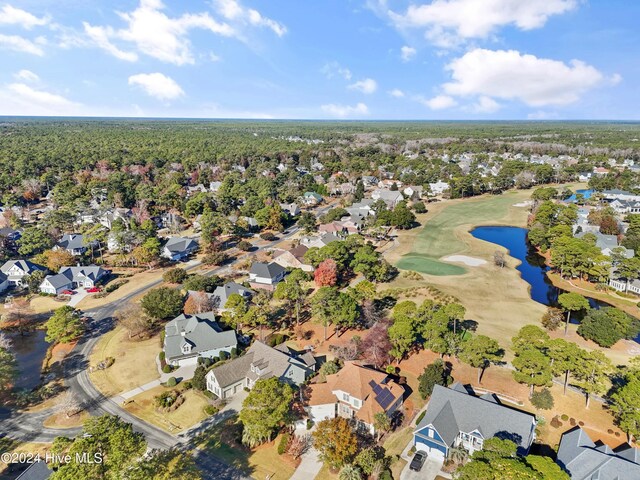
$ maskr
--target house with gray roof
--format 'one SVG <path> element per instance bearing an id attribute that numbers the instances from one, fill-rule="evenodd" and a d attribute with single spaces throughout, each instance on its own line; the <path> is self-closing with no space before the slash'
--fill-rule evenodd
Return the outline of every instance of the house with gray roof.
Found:
<path id="1" fill-rule="evenodd" d="M 284 382 L 300 386 L 315 370 L 316 365 L 315 358 L 309 352 L 299 355 L 294 351 L 282 346 L 274 348 L 256 340 L 244 355 L 212 369 L 207 374 L 206 379 L 207 389 L 222 399 L 229 398 L 245 388 L 252 388 L 257 380 L 275 377 Z"/>
<path id="2" fill-rule="evenodd" d="M 574 237 L 581 238 L 588 234 L 593 234 L 596 238 L 596 245 L 601 251 L 603 255 L 610 256 L 616 248 L 619 248 L 623 254 L 625 258 L 631 258 L 635 255 L 633 249 L 628 249 L 618 244 L 618 237 L 615 235 L 606 235 L 599 232 L 587 232 L 583 231 L 576 234 Z"/>
<path id="3" fill-rule="evenodd" d="M 251 267 L 249 275 L 249 283 L 252 288 L 258 288 L 273 291 L 278 283 L 283 280 L 286 274 L 285 268 L 274 262 L 269 263 L 261 262 L 254 262 Z"/>
<path id="4" fill-rule="evenodd" d="M 247 302 L 251 298 L 254 293 L 253 291 L 235 282 L 228 282 L 223 285 L 216 287 L 213 293 L 206 293 L 211 303 L 212 308 L 220 312 L 225 310 L 226 303 L 231 295 L 237 294 L 244 298 Z M 189 295 L 200 292 L 189 291 Z"/>
<path id="5" fill-rule="evenodd" d="M 0 273 L 0 293 L 2 293 L 8 289 L 11 285 L 9 281 L 8 276 L 1 272 Z"/>
<path id="6" fill-rule="evenodd" d="M 185 237 L 170 237 L 167 241 L 163 248 L 161 256 L 170 260 L 175 261 L 183 260 L 198 250 L 199 246 L 197 241 L 193 239 Z"/>
<path id="7" fill-rule="evenodd" d="M 36 264 L 28 260 L 9 260 L 0 267 L 0 271 L 7 276 L 10 284 L 14 286 L 22 286 L 23 278 L 34 273 L 36 271 L 46 271 L 45 267 Z"/>
<path id="8" fill-rule="evenodd" d="M 332 233 L 324 233 L 323 235 L 317 236 L 302 237 L 300 243 L 302 245 L 308 248 L 312 248 L 314 247 L 321 248 L 335 241 L 342 241 L 343 239 Z"/>
<path id="9" fill-rule="evenodd" d="M 208 358 L 218 357 L 222 351 L 230 354 L 233 348 L 237 348 L 237 338 L 234 330 L 223 331 L 216 321 L 213 312 L 199 314 L 191 315 L 182 314 L 167 323 L 165 327 L 165 335 L 163 349 L 165 353 L 165 359 L 168 364 L 176 366 L 196 365 L 199 357 Z"/>
<path id="10" fill-rule="evenodd" d="M 382 200 L 387 206 L 387 208 L 392 209 L 396 207 L 404 198 L 400 191 L 396 191 L 384 189 L 377 189 L 372 192 L 371 198 L 374 200 Z"/>
<path id="11" fill-rule="evenodd" d="M 85 242 L 85 237 L 81 234 L 64 234 L 60 240 L 53 248 L 55 250 L 62 249 L 67 251 L 75 256 L 79 256 L 85 253 L 89 247 L 96 246 L 98 242 Z"/>
<path id="12" fill-rule="evenodd" d="M 435 385 L 424 417 L 416 427 L 414 434 L 414 443 L 416 450 L 423 450 L 429 454 L 443 458 L 448 456 L 450 448 L 463 448 L 471 454 L 482 449 L 484 440 L 494 437 L 515 441 L 520 455 L 526 455 L 535 438 L 536 419 L 534 415 L 508 407 L 502 404 L 496 395 L 489 393 L 479 396 L 469 387 L 456 383 L 450 388 Z"/>
<path id="13" fill-rule="evenodd" d="M 47 275 L 40 285 L 40 291 L 48 294 L 57 295 L 61 293 L 65 290 L 71 290 L 79 288 L 93 288 L 102 280 L 108 276 L 110 272 L 96 265 L 82 266 L 62 267 L 57 275 Z"/>
<path id="14" fill-rule="evenodd" d="M 299 207 L 296 203 L 280 203 L 280 206 L 283 211 L 287 213 L 290 217 L 294 217 L 298 216 L 301 212 L 301 211 Z"/>
<path id="15" fill-rule="evenodd" d="M 562 435 L 558 450 L 556 462 L 569 474 L 572 480 L 609 480 L 633 480 L 640 479 L 640 449 L 635 448 L 628 444 L 624 444 L 614 449 L 599 441 L 594 442 L 581 427 L 576 427 Z"/>

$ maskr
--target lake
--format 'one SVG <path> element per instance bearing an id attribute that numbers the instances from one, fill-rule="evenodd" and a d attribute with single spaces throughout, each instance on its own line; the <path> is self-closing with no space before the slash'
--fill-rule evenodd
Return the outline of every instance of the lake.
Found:
<path id="1" fill-rule="evenodd" d="M 42 330 L 38 330 L 22 336 L 14 333 L 8 335 L 12 342 L 11 349 L 17 360 L 19 373 L 15 386 L 16 389 L 25 389 L 30 390 L 39 385 L 42 363 L 45 357 L 49 344 L 44 340 L 45 332 Z"/>
<path id="2" fill-rule="evenodd" d="M 564 292 L 553 285 L 547 276 L 548 267 L 544 261 L 544 257 L 540 256 L 527 242 L 527 229 L 516 227 L 494 226 L 483 226 L 474 228 L 470 233 L 476 238 L 502 246 L 508 249 L 511 257 L 518 259 L 522 262 L 517 268 L 523 278 L 530 286 L 530 295 L 532 299 L 544 305 L 558 307 L 558 295 Z M 587 297 L 592 308 L 599 308 L 608 304 L 592 298 Z M 579 323 L 579 317 L 571 317 L 571 323 Z"/>

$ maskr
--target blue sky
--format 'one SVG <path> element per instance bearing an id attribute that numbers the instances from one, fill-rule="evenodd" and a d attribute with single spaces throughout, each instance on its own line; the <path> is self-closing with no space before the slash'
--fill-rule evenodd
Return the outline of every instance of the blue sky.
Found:
<path id="1" fill-rule="evenodd" d="M 0 115 L 69 115 L 234 118 L 414 119 L 640 119 L 640 28 L 640 2 L 624 0 L 121 0 L 0 0 Z"/>

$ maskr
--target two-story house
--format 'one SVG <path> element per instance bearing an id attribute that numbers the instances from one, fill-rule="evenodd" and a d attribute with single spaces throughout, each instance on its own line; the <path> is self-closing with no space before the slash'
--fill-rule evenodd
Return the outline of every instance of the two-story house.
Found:
<path id="1" fill-rule="evenodd" d="M 374 434 L 375 414 L 384 413 L 390 417 L 402 409 L 405 390 L 386 373 L 352 362 L 345 362 L 345 366 L 336 374 L 327 376 L 326 383 L 311 384 L 307 389 L 305 409 L 310 419 L 315 422 L 339 416 L 353 420 L 358 429 Z"/>
<path id="2" fill-rule="evenodd" d="M 10 284 L 14 286 L 22 286 L 24 277 L 31 275 L 36 271 L 46 271 L 46 268 L 29 261 L 30 260 L 9 260 L 0 267 L 0 271 L 7 276 Z"/>
<path id="3" fill-rule="evenodd" d="M 463 448 L 471 453 L 482 449 L 484 440 L 494 437 L 509 439 L 515 442 L 521 455 L 526 455 L 535 438 L 536 419 L 534 415 L 502 405 L 497 397 L 492 394 L 476 395 L 471 388 L 455 383 L 451 388 L 435 385 L 425 415 L 414 430 L 414 443 L 416 450 L 421 450 L 432 456 L 447 457 L 451 448 Z"/>
<path id="4" fill-rule="evenodd" d="M 273 291 L 278 283 L 283 280 L 286 274 L 285 268 L 274 262 L 269 263 L 259 262 L 254 262 L 251 267 L 249 274 L 249 283 L 252 288 L 262 289 L 270 291 Z"/>
<path id="5" fill-rule="evenodd" d="M 282 344 L 274 348 L 256 340 L 244 355 L 220 366 L 214 368 L 207 373 L 206 379 L 207 389 L 220 398 L 224 399 L 229 398 L 245 388 L 252 388 L 257 380 L 278 377 L 281 381 L 300 386 L 315 370 L 316 360 L 310 352 L 299 355 Z"/>
<path id="6" fill-rule="evenodd" d="M 87 242 L 82 234 L 64 234 L 60 240 L 53 248 L 56 249 L 62 249 L 67 251 L 75 256 L 79 256 L 85 253 L 88 249 L 97 246 L 97 242 Z"/>
<path id="7" fill-rule="evenodd" d="M 166 324 L 165 328 L 164 349 L 166 362 L 173 366 L 196 365 L 199 357 L 210 358 L 220 356 L 221 352 L 231 353 L 232 349 L 237 348 L 237 338 L 234 330 L 223 331 L 215 320 L 214 312 L 201 313 L 203 314 L 189 315 L 182 314 Z"/>
<path id="8" fill-rule="evenodd" d="M 199 246 L 198 242 L 196 240 L 184 237 L 170 237 L 164 245 L 161 256 L 170 260 L 175 261 L 183 260 L 198 250 Z"/>

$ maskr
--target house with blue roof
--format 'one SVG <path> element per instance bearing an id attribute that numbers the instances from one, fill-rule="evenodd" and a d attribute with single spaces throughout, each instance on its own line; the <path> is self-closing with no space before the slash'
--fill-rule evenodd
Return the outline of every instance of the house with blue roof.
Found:
<path id="1" fill-rule="evenodd" d="M 495 394 L 488 393 L 478 397 L 470 387 L 455 383 L 451 388 L 435 385 L 434 389 L 424 416 L 414 430 L 414 443 L 416 450 L 421 450 L 432 456 L 446 458 L 451 448 L 463 448 L 471 454 L 483 448 L 483 442 L 487 439 L 495 437 L 511 440 L 517 445 L 519 454 L 526 455 L 535 438 L 536 419 L 534 415 L 503 405 Z"/>

